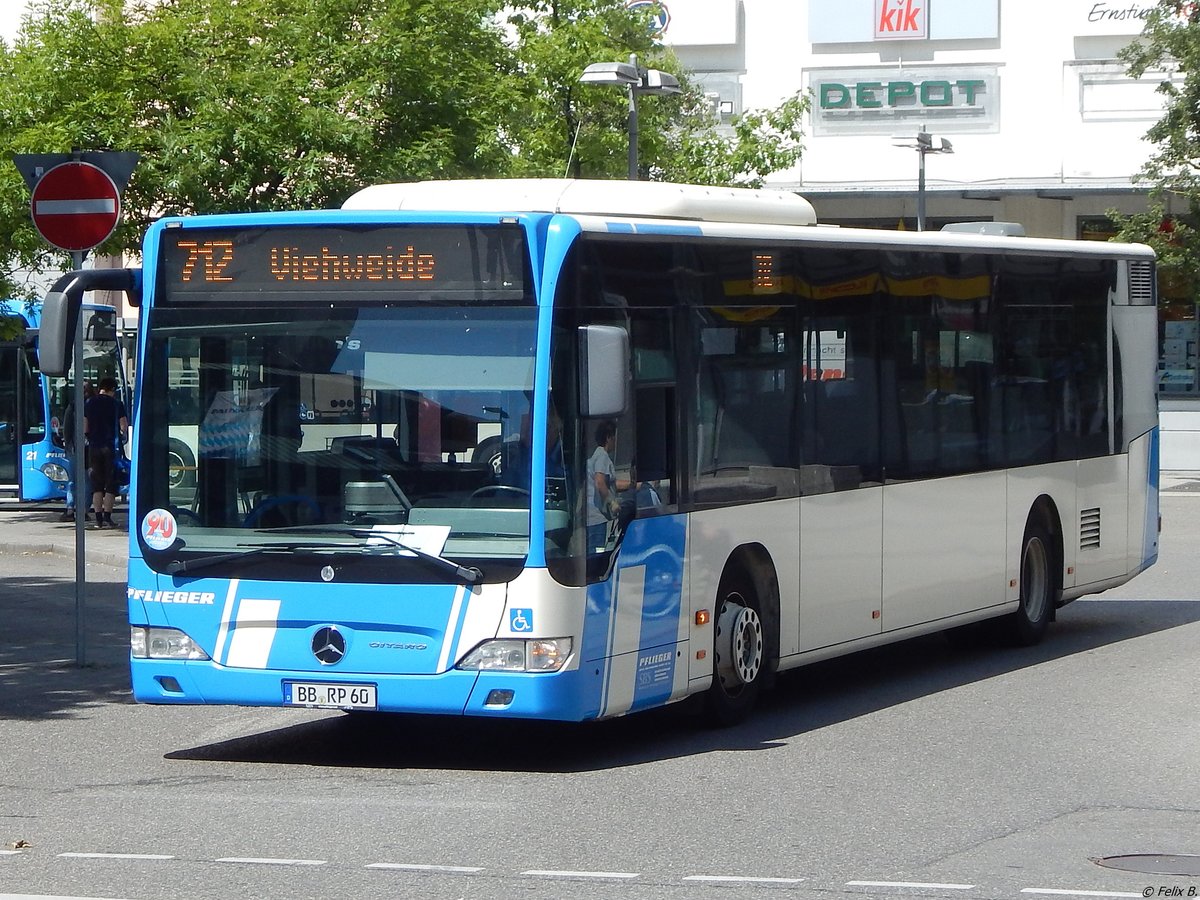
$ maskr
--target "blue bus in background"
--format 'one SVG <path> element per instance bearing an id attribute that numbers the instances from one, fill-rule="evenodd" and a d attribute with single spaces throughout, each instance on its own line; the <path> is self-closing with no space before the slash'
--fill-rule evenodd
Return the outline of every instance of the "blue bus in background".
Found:
<path id="1" fill-rule="evenodd" d="M 64 418 L 72 395 L 74 376 L 51 378 L 40 372 L 37 353 L 41 305 L 9 300 L 0 302 L 0 314 L 12 327 L 4 330 L 13 336 L 0 343 L 0 494 L 10 494 L 23 501 L 48 501 L 65 499 L 74 463 L 64 441 Z M 124 363 L 129 356 L 119 338 L 116 311 L 111 306 L 84 304 L 84 377 L 93 383 L 108 374 L 117 379 L 124 401 L 129 405 L 128 376 Z"/>

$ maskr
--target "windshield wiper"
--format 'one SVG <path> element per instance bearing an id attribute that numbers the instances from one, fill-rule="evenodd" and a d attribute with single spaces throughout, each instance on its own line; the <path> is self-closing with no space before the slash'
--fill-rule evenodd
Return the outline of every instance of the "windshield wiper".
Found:
<path id="1" fill-rule="evenodd" d="M 238 544 L 250 548 L 244 551 L 227 553 L 190 560 L 174 559 L 163 568 L 166 573 L 173 575 L 195 571 L 228 562 L 240 561 L 272 553 L 290 553 L 302 549 L 325 550 L 341 550 L 358 553 L 363 552 L 361 548 L 339 542 L 288 542 L 286 543 L 254 544 Z"/>
<path id="2" fill-rule="evenodd" d="M 417 559 L 439 570 L 468 584 L 475 584 L 483 578 L 481 570 L 475 567 L 465 567 L 445 557 L 431 553 L 405 543 L 389 533 L 359 528 L 302 528 L 298 529 L 281 529 L 274 533 L 294 533 L 344 535 L 361 538 L 379 538 L 398 549 L 411 554 Z"/>

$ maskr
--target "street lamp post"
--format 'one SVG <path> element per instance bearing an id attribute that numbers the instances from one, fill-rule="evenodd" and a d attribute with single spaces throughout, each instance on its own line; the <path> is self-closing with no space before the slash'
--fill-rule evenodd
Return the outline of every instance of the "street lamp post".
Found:
<path id="1" fill-rule="evenodd" d="M 579 80 L 584 83 L 616 85 L 626 88 L 628 96 L 627 130 L 628 136 L 628 180 L 639 179 L 638 140 L 638 95 L 643 94 L 677 94 L 682 91 L 678 81 L 672 74 L 657 70 L 642 68 L 638 63 L 636 54 L 631 54 L 628 62 L 593 63 L 586 67 Z"/>
<path id="2" fill-rule="evenodd" d="M 937 137 L 922 128 L 917 133 L 914 139 L 903 136 L 893 138 L 894 146 L 916 149 L 919 157 L 917 204 L 917 231 L 925 231 L 925 207 L 926 203 L 925 176 L 925 156 L 932 153 L 953 154 L 952 143 L 944 138 Z"/>

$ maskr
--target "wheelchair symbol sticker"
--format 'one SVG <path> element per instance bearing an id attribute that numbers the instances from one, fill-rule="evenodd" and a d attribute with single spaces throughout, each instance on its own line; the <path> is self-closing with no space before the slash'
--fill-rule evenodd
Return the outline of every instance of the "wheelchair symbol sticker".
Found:
<path id="1" fill-rule="evenodd" d="M 533 614 L 531 609 L 510 609 L 510 630 L 513 632 L 527 632 L 533 630 Z"/>

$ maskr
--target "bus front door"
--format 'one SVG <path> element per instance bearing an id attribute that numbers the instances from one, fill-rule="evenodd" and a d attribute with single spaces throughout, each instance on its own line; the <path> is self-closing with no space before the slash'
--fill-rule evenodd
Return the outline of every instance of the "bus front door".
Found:
<path id="1" fill-rule="evenodd" d="M 21 405 L 18 396 L 18 374 L 21 370 L 20 361 L 21 349 L 17 342 L 0 342 L 0 493 L 18 492 L 22 449 L 18 413 Z"/>

